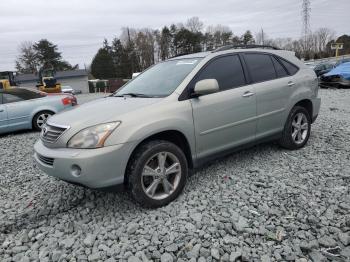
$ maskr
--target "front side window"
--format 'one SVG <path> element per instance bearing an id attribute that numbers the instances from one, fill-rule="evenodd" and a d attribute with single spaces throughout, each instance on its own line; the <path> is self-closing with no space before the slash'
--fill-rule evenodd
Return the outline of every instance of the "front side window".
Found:
<path id="1" fill-rule="evenodd" d="M 164 97 L 170 95 L 179 85 L 184 79 L 194 68 L 199 62 L 202 58 L 191 58 L 189 59 L 185 59 L 171 60 L 157 64 L 138 76 L 133 80 L 128 83 L 120 90 L 112 95 L 115 96 L 131 95 L 145 97 Z"/>
<path id="2" fill-rule="evenodd" d="M 17 102 L 23 101 L 24 100 L 19 97 L 11 94 L 4 93 L 3 96 L 3 103 L 5 104 Z"/>
<path id="3" fill-rule="evenodd" d="M 276 78 L 276 74 L 274 66 L 271 59 L 269 55 L 265 54 L 259 54 L 254 53 L 250 54 L 245 54 L 245 60 L 247 64 L 253 83 L 261 82 L 271 80 Z"/>
<path id="4" fill-rule="evenodd" d="M 220 57 L 214 60 L 207 65 L 199 74 L 195 79 L 195 83 L 202 80 L 207 79 L 216 79 L 218 82 L 220 91 L 226 90 L 241 86 L 246 84 L 246 82 L 242 66 L 238 55 L 232 55 L 230 56 Z"/>

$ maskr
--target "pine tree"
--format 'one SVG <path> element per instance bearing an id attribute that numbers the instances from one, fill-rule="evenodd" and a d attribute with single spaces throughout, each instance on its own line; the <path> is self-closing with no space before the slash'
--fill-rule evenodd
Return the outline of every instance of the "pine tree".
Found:
<path id="1" fill-rule="evenodd" d="M 91 72 L 94 77 L 98 79 L 107 79 L 116 77 L 116 72 L 111 54 L 104 48 L 100 48 L 93 60 L 91 66 Z"/>

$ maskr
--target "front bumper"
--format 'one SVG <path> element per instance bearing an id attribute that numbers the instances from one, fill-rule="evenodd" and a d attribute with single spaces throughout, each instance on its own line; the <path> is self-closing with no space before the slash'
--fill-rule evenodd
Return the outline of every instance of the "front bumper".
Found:
<path id="1" fill-rule="evenodd" d="M 95 149 L 82 149 L 60 148 L 47 148 L 40 139 L 34 146 L 34 157 L 40 169 L 49 175 L 69 182 L 82 185 L 91 188 L 104 188 L 118 185 L 123 183 L 126 166 L 133 147 L 131 143 L 122 144 Z M 78 176 L 77 173 L 77 166 L 81 170 Z"/>

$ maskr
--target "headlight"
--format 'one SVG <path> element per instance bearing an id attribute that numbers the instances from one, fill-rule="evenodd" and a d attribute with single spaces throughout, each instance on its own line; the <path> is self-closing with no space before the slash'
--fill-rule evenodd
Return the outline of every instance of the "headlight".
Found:
<path id="1" fill-rule="evenodd" d="M 76 134 L 68 141 L 67 146 L 67 147 L 71 148 L 88 149 L 96 148 L 100 148 L 104 146 L 104 143 L 111 133 L 119 126 L 121 122 L 110 122 L 112 123 L 107 123 L 89 127 L 80 131 Z"/>

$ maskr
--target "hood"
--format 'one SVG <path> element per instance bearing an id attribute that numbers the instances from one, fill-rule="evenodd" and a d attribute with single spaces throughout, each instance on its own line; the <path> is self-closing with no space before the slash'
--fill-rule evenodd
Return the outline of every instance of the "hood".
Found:
<path id="1" fill-rule="evenodd" d="M 53 116 L 48 120 L 48 124 L 52 123 L 55 124 L 67 126 L 83 128 L 107 122 L 121 120 L 120 117 L 124 114 L 140 109 L 155 103 L 160 102 L 163 98 L 149 98 L 115 97 L 105 97 L 75 107 L 71 110 L 60 113 Z"/>
<path id="2" fill-rule="evenodd" d="M 331 71 L 323 75 L 326 77 L 336 76 L 340 76 L 345 79 L 350 79 L 350 62 L 345 62 L 347 63 L 344 63 L 331 70 Z"/>

